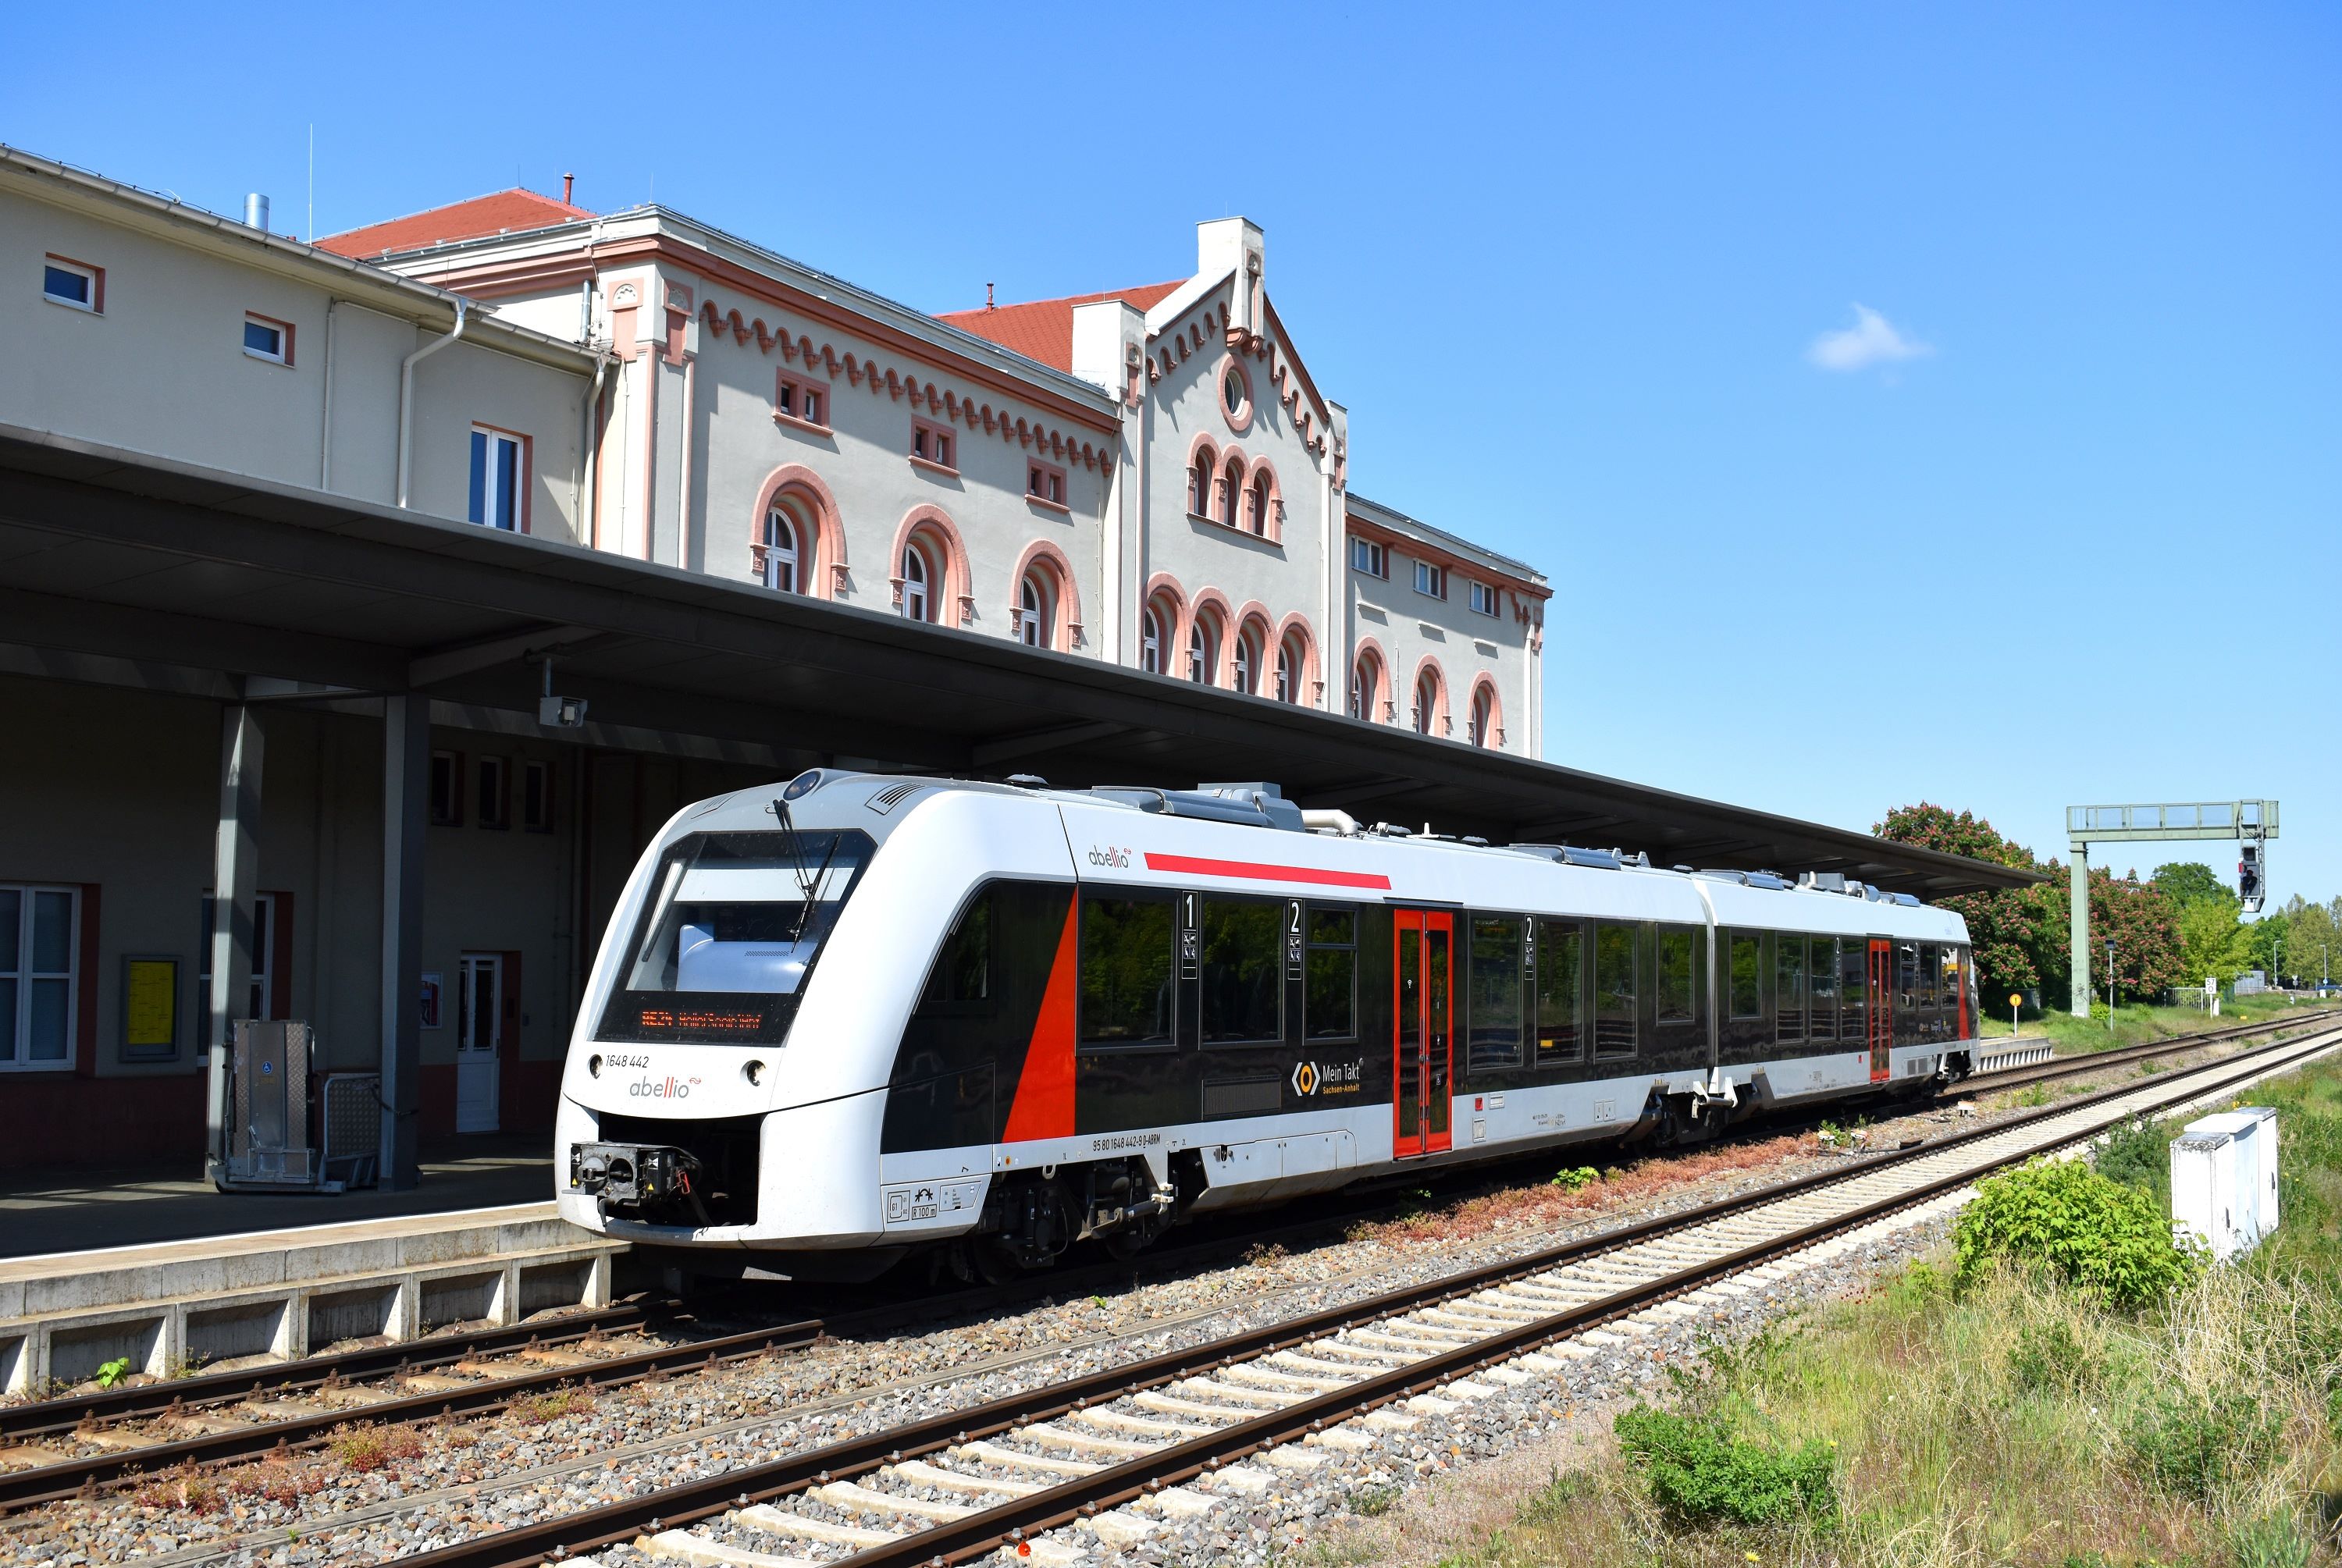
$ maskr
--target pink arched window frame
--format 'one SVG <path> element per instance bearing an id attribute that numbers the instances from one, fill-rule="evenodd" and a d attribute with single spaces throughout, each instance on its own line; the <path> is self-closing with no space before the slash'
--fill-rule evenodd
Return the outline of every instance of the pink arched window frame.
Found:
<path id="1" fill-rule="evenodd" d="M 1325 685 L 1316 634 L 1306 617 L 1297 612 L 1286 616 L 1275 628 L 1270 666 L 1272 683 L 1274 678 L 1276 651 L 1294 643 L 1302 654 L 1295 676 L 1296 684 L 1296 703 L 1303 706 L 1323 707 Z"/>
<path id="2" fill-rule="evenodd" d="M 1443 668 L 1435 655 L 1426 654 L 1416 664 L 1406 689 L 1411 710 L 1419 706 L 1418 694 L 1422 692 L 1426 676 L 1431 678 L 1433 710 L 1427 722 L 1418 720 L 1412 727 L 1423 734 L 1440 736 L 1453 734 L 1450 709 L 1450 692 Z"/>
<path id="3" fill-rule="evenodd" d="M 902 565 L 906 551 L 916 538 L 927 545 L 930 559 L 942 567 L 942 582 L 929 581 L 929 593 L 938 597 L 934 624 L 965 625 L 974 619 L 975 608 L 968 556 L 957 525 L 940 507 L 924 504 L 910 508 L 898 525 L 887 562 L 893 605 L 899 611 L 903 602 L 905 581 Z"/>
<path id="4" fill-rule="evenodd" d="M 1389 656 L 1375 638 L 1360 638 L 1353 655 L 1350 677 L 1355 684 L 1357 666 L 1370 655 L 1374 661 L 1375 690 L 1364 693 L 1363 715 L 1367 722 L 1390 723 L 1396 719 L 1396 695 L 1392 688 L 1393 668 Z"/>
<path id="5" fill-rule="evenodd" d="M 1475 738 L 1468 734 L 1472 716 L 1477 711 L 1484 696 L 1487 705 L 1488 719 L 1483 734 L 1476 738 L 1476 744 L 1487 749 L 1503 749 L 1505 733 L 1501 694 L 1493 676 L 1484 673 L 1476 677 L 1472 684 L 1470 698 L 1466 708 L 1467 739 Z"/>
<path id="6" fill-rule="evenodd" d="M 1054 543 L 1042 538 L 1029 543 L 1018 558 L 1009 579 L 1010 626 L 1014 629 L 1022 608 L 1022 590 L 1028 575 L 1037 568 L 1046 574 L 1050 581 L 1051 618 L 1049 647 L 1068 652 L 1079 644 L 1083 634 L 1083 619 L 1074 568 L 1065 551 Z"/>
<path id="7" fill-rule="evenodd" d="M 818 598 L 834 599 L 849 579 L 845 532 L 835 496 L 826 484 L 809 468 L 795 464 L 778 466 L 762 483 L 749 517 L 750 566 L 756 581 L 764 581 L 766 524 L 769 513 L 785 494 L 797 504 L 796 510 L 810 518 L 812 539 L 799 537 L 798 592 Z"/>

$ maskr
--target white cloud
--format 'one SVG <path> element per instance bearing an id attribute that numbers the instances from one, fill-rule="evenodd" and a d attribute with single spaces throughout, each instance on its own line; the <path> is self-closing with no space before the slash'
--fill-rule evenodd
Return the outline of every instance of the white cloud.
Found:
<path id="1" fill-rule="evenodd" d="M 1817 337 L 1807 350 L 1807 358 L 1819 368 L 1837 372 L 1857 372 L 1875 365 L 1889 364 L 1932 355 L 1933 346 L 1904 334 L 1878 312 L 1858 303 L 1853 305 L 1857 323 L 1851 327 L 1825 333 Z"/>

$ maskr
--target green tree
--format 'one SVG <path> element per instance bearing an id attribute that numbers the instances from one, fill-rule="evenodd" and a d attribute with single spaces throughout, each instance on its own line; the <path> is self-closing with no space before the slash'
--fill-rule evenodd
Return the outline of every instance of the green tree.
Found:
<path id="1" fill-rule="evenodd" d="M 2050 937 L 2037 894 L 2041 889 L 2027 888 L 1961 895 L 1940 900 L 1941 906 L 1960 914 L 1967 923 L 1984 994 L 1997 1002 L 2009 991 L 2025 991 L 2048 984 L 2041 966 Z M 1872 831 L 1882 838 L 2031 871 L 2043 869 L 2029 850 L 2005 838 L 1985 819 L 1927 803 L 1894 808 Z"/>
<path id="2" fill-rule="evenodd" d="M 2202 897 L 2182 904 L 2177 916 L 2183 984 L 2194 984 L 2208 976 L 2227 984 L 2252 966 L 2247 934 L 2238 918 L 2240 901 L 2222 889 L 2217 896 Z"/>
<path id="3" fill-rule="evenodd" d="M 2268 912 L 2243 928 L 2247 954 L 2247 968 L 2258 969 L 2274 983 L 2281 962 L 2288 971 L 2294 968 L 2299 955 L 2290 930 L 2291 921 L 2284 911 Z"/>
<path id="4" fill-rule="evenodd" d="M 2175 863 L 2158 866 L 2151 879 L 2152 883 L 2177 905 L 2184 907 L 2203 899 L 2235 898 L 2208 865 L 2198 863 Z"/>

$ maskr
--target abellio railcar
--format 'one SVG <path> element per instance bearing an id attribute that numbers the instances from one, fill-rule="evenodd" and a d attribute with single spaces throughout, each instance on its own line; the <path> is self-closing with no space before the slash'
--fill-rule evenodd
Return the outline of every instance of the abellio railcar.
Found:
<path id="1" fill-rule="evenodd" d="M 577 1224 L 647 1244 L 701 1249 L 695 1270 L 831 1280 L 871 1276 L 916 1248 L 986 1278 L 1046 1264 L 1076 1239 L 1132 1252 L 1186 1215 L 1317 1193 L 1376 1174 L 1598 1141 L 1686 1142 L 1779 1104 L 1931 1091 L 1969 1070 L 1977 1011 L 1966 928 L 1956 915 L 1837 879 L 1656 868 L 1614 853 L 1435 839 L 1296 808 L 1268 784 L 1084 791 L 822 772 L 686 807 L 648 847 L 620 900 L 592 974 L 565 1071 L 555 1150 L 561 1211 Z"/>

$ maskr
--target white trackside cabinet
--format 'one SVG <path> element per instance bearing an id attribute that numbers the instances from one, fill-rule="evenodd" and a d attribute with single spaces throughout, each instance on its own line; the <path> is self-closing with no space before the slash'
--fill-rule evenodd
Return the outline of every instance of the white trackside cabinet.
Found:
<path id="1" fill-rule="evenodd" d="M 2278 1226 L 2278 1118 L 2275 1107 L 2244 1106 L 2230 1114 L 2253 1120 L 2251 1134 L 2256 1165 L 2255 1227 L 2258 1236 L 2264 1238 L 2273 1233 Z"/>
<path id="2" fill-rule="evenodd" d="M 2170 1146 L 2174 1232 L 2199 1239 L 2216 1261 L 2226 1262 L 2251 1249 L 2264 1234 L 2262 1163 L 2265 1155 L 2274 1181 L 2276 1120 L 2273 1113 L 2227 1112 L 2206 1117 L 2189 1124 Z M 2272 1184 L 2267 1210 L 2273 1227 L 2275 1205 Z"/>

